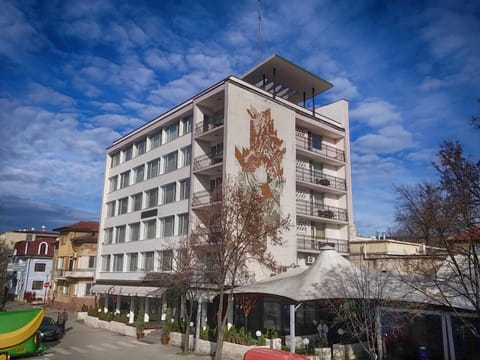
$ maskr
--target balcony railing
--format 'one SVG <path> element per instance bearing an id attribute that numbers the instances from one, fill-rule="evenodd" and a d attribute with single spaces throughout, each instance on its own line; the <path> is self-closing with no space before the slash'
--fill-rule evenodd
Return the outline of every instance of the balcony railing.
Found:
<path id="1" fill-rule="evenodd" d="M 197 136 L 209 131 L 213 129 L 221 126 L 225 123 L 223 117 L 220 118 L 207 119 L 195 125 L 195 136 Z"/>
<path id="2" fill-rule="evenodd" d="M 338 190 L 342 191 L 346 191 L 346 183 L 345 179 L 340 178 L 324 174 L 318 171 L 314 171 L 297 166 L 296 173 L 296 178 L 297 180 L 315 184 L 329 187 Z"/>
<path id="3" fill-rule="evenodd" d="M 348 253 L 348 241 L 343 239 L 321 238 L 316 238 L 310 235 L 302 234 L 297 234 L 297 245 L 298 249 L 303 250 L 321 251 L 322 246 L 327 245 L 333 246 L 337 252 L 342 253 Z"/>
<path id="4" fill-rule="evenodd" d="M 219 190 L 211 192 L 207 191 L 194 192 L 192 199 L 192 205 L 193 207 L 198 206 L 205 206 L 222 200 L 222 191 L 220 190 Z"/>
<path id="5" fill-rule="evenodd" d="M 65 271 L 64 273 L 64 277 L 70 278 L 68 277 L 74 278 L 89 277 L 93 277 L 94 275 L 94 268 L 87 268 L 83 269 L 77 269 L 70 271 Z"/>
<path id="6" fill-rule="evenodd" d="M 346 209 L 339 208 L 331 206 L 324 205 L 313 201 L 303 200 L 297 200 L 296 206 L 297 214 L 303 215 L 307 215 L 317 217 L 334 220 L 348 222 L 348 217 Z"/>
<path id="7" fill-rule="evenodd" d="M 223 153 L 218 153 L 210 156 L 208 155 L 204 155 L 200 156 L 196 157 L 195 156 L 193 169 L 196 170 L 213 165 L 223 162 Z"/>
<path id="8" fill-rule="evenodd" d="M 345 154 L 343 150 L 335 148 L 335 147 L 328 145 L 322 143 L 314 146 L 312 139 L 311 139 L 297 135 L 296 140 L 297 147 L 316 153 L 324 157 L 329 159 L 333 159 L 341 162 L 345 162 Z"/>

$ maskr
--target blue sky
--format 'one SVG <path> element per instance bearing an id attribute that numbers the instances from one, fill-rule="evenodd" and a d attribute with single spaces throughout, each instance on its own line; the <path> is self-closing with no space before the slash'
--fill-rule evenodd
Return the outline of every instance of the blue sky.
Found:
<path id="1" fill-rule="evenodd" d="M 0 129 L 0 231 L 45 226 L 50 229 L 81 220 L 99 220 L 106 147 L 119 137 L 229 75 L 241 75 L 257 63 L 258 0 L 228 1 L 24 1 L 0 0 Z M 370 235 L 393 227 L 395 200 L 394 185 L 413 184 L 436 176 L 431 164 L 441 142 L 446 139 L 459 140 L 473 160 L 479 158 L 480 131 L 470 127 L 471 115 L 480 115 L 480 7 L 479 1 L 396 1 L 262 0 L 261 5 L 261 59 L 277 53 L 334 84 L 334 88 L 317 99 L 317 104 L 345 98 L 350 102 L 351 152 L 355 224 L 360 235 Z"/>

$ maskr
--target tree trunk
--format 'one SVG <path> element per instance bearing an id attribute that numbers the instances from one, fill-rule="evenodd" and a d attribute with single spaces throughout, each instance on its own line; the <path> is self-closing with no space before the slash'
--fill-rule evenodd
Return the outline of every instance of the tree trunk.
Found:
<path id="1" fill-rule="evenodd" d="M 219 308 L 217 314 L 217 325 L 218 329 L 217 338 L 217 346 L 215 356 L 215 360 L 222 360 L 223 347 L 224 335 L 226 323 L 230 309 L 231 299 L 232 295 L 230 293 L 227 298 L 226 310 L 223 315 L 224 302 L 223 297 L 223 291 L 220 295 Z"/>

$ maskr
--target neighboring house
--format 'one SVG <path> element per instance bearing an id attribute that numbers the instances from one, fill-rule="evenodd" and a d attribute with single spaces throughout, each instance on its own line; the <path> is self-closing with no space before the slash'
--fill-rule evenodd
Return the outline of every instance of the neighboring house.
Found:
<path id="1" fill-rule="evenodd" d="M 19 300 L 32 301 L 39 300 L 44 301 L 48 294 L 48 290 L 50 286 L 52 263 L 56 238 L 51 236 L 42 237 L 41 234 L 36 234 L 34 240 L 23 240 L 15 242 L 12 259 L 12 262 L 8 264 L 8 271 L 16 281 L 10 281 L 10 288 L 9 293 Z"/>
<path id="2" fill-rule="evenodd" d="M 230 177 L 234 176 L 245 184 L 258 184 L 281 216 L 291 215 L 293 227 L 283 233 L 283 245 L 268 245 L 268 250 L 282 268 L 312 265 L 324 244 L 332 245 L 341 255 L 348 255 L 348 243 L 355 235 L 353 220 L 350 157 L 348 101 L 342 99 L 319 106 L 320 95 L 334 85 L 275 54 L 242 76 L 229 76 L 117 140 L 107 149 L 98 248 L 99 257 L 95 275 L 94 292 L 102 296 L 108 308 L 116 305 L 133 313 L 133 298 L 143 298 L 145 303 L 141 305 L 152 319 L 158 318 L 162 311 L 162 284 L 149 284 L 144 281 L 145 274 L 151 272 L 171 272 L 175 248 L 190 234 L 192 225 L 201 220 L 201 213 L 215 198 Z M 249 268 L 256 281 L 271 275 L 256 268 Z"/>
<path id="3" fill-rule="evenodd" d="M 15 244 L 20 241 L 33 241 L 38 237 L 47 238 L 51 238 L 55 239 L 58 237 L 58 233 L 54 232 L 48 232 L 45 230 L 45 226 L 42 226 L 41 230 L 35 230 L 35 228 L 31 228 L 30 230 L 22 229 L 24 230 L 8 231 L 0 233 L 0 242 L 2 242 L 13 248 Z"/>
<path id="4" fill-rule="evenodd" d="M 50 294 L 50 299 L 54 307 L 64 307 L 70 310 L 76 311 L 80 310 L 83 305 L 92 306 L 95 304 L 95 298 L 91 293 L 95 267 L 98 236 L 98 222 L 90 221 L 82 221 L 55 229 L 60 235 L 57 241 L 55 249 L 52 290 Z"/>

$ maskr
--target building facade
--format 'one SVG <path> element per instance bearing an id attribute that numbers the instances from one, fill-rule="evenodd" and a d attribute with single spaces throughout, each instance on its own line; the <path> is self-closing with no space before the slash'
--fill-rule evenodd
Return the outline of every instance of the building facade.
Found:
<path id="1" fill-rule="evenodd" d="M 96 262 L 96 257 L 98 238 L 98 231 L 99 223 L 94 221 L 82 221 L 76 223 L 55 229 L 60 235 L 56 243 L 55 250 L 52 280 L 52 287 L 50 293 L 50 299 L 52 306 L 65 308 L 74 311 L 79 311 L 83 305 L 90 306 L 94 306 L 95 302 L 95 297 L 91 292 Z"/>
<path id="2" fill-rule="evenodd" d="M 147 272 L 171 272 L 175 247 L 189 237 L 192 225 L 202 221 L 202 210 L 215 199 L 232 176 L 247 186 L 260 186 L 263 195 L 269 197 L 279 216 L 290 216 L 294 225 L 283 236 L 282 246 L 269 245 L 268 250 L 280 266 L 284 268 L 312 265 L 323 244 L 331 245 L 345 256 L 348 252 L 348 242 L 354 235 L 351 187 L 348 103 L 342 100 L 320 106 L 314 103 L 333 85 L 275 54 L 241 77 L 230 76 L 116 141 L 107 150 L 98 250 L 98 265 L 96 269 L 94 290 L 97 294 L 114 295 L 117 306 L 122 306 L 122 296 L 132 299 L 144 298 L 152 315 L 160 313 L 161 284 L 145 284 L 144 277 Z M 255 271 L 255 281 L 270 275 L 261 271 Z"/>

